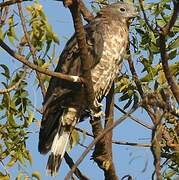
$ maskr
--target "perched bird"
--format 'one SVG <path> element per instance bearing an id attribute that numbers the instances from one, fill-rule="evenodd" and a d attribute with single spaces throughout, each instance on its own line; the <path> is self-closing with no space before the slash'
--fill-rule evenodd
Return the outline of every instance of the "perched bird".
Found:
<path id="1" fill-rule="evenodd" d="M 130 4 L 120 2 L 109 5 L 102 8 L 94 19 L 88 24 L 84 26 L 88 51 L 91 60 L 90 65 L 92 80 L 96 102 L 100 103 L 104 96 L 108 93 L 115 78 L 121 70 L 121 61 L 125 53 L 128 42 L 128 27 L 127 23 L 129 19 L 137 15 L 136 9 Z M 40 131 L 38 148 L 40 153 L 45 154 L 51 150 L 47 165 L 47 174 L 54 176 L 56 175 L 69 142 L 71 133 L 77 123 L 87 115 L 88 106 L 86 100 L 84 86 L 80 85 L 82 84 L 74 83 L 53 77 L 52 77 L 50 81 L 44 102 L 44 109 Z M 66 74 L 78 76 L 82 76 L 83 72 L 81 64 L 80 54 L 75 34 L 69 39 L 60 57 L 58 64 L 55 70 L 56 72 L 60 72 Z"/>

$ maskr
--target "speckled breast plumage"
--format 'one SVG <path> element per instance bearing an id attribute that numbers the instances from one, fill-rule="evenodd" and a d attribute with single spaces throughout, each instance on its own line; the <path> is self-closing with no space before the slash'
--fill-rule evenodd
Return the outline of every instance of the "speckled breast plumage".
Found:
<path id="1" fill-rule="evenodd" d="M 92 79 L 95 95 L 96 100 L 100 101 L 104 95 L 105 97 L 109 91 L 114 80 L 118 74 L 120 69 L 121 69 L 121 61 L 125 53 L 126 47 L 127 47 L 128 37 L 128 32 L 127 28 L 122 27 L 122 24 L 118 22 L 113 21 L 110 26 L 106 26 L 105 29 L 103 36 L 104 40 L 104 44 L 102 56 L 100 60 L 100 61 L 91 72 L 92 74 Z"/>

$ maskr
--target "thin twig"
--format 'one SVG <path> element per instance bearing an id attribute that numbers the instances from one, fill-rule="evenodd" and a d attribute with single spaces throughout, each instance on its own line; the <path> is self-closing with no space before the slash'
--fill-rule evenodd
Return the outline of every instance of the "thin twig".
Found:
<path id="1" fill-rule="evenodd" d="M 153 129 L 153 126 L 150 125 L 144 122 L 137 118 L 132 115 L 129 115 L 130 118 L 139 124 L 149 129 Z M 124 114 L 126 114 L 126 112 L 118 106 L 115 104 L 114 105 L 116 109 L 117 109 Z"/>
<path id="2" fill-rule="evenodd" d="M 133 143 L 132 141 L 132 143 L 123 141 L 115 140 L 113 140 L 112 143 L 118 145 L 127 145 L 131 146 L 144 147 L 151 147 L 151 145 L 149 144 Z M 90 137 L 94 138 L 94 136 L 90 133 L 79 128 L 75 127 L 76 130 Z M 171 144 L 174 146 L 177 146 L 175 145 Z"/>
<path id="3" fill-rule="evenodd" d="M 177 1 L 173 0 L 174 8 L 172 16 L 168 23 L 162 28 L 162 31 L 164 35 L 167 35 L 170 31 L 172 27 L 173 27 L 176 21 L 179 14 L 179 1 Z"/>
<path id="4" fill-rule="evenodd" d="M 160 35 L 159 39 L 160 43 L 160 50 L 162 65 L 164 72 L 166 78 L 172 92 L 178 103 L 179 103 L 179 88 L 177 84 L 175 82 L 174 78 L 173 78 L 169 68 L 168 61 L 168 55 L 166 51 L 166 43 L 165 36 L 167 35 L 161 34 Z"/>
<path id="5" fill-rule="evenodd" d="M 66 162 L 70 168 L 72 168 L 74 164 L 73 159 L 67 154 L 69 153 L 65 153 L 64 157 Z M 88 178 L 82 174 L 80 170 L 77 168 L 74 173 L 75 173 L 76 176 L 81 180 L 89 180 L 89 178 Z"/>
<path id="6" fill-rule="evenodd" d="M 125 145 L 139 147 L 151 147 L 151 144 L 147 144 L 135 143 L 128 142 L 120 141 L 113 141 L 114 144 Z"/>
<path id="7" fill-rule="evenodd" d="M 142 99 L 145 97 L 145 94 L 144 94 L 142 86 L 138 77 L 137 73 L 135 69 L 134 64 L 131 57 L 130 49 L 128 49 L 129 53 L 129 56 L 127 60 L 128 60 L 129 67 L 133 77 L 135 83 L 139 93 Z M 155 115 L 152 111 L 152 108 L 148 105 L 146 104 L 144 107 L 147 112 L 152 120 L 152 121 L 155 125 L 156 118 Z"/>
<path id="8" fill-rule="evenodd" d="M 154 30 L 152 26 L 150 25 L 147 17 L 144 9 L 143 3 L 144 1 L 143 0 L 139 0 L 139 3 L 144 17 L 144 19 L 149 29 L 153 32 L 154 32 Z"/>
<path id="9" fill-rule="evenodd" d="M 19 54 L 14 51 L 5 43 L 4 43 L 2 39 L 0 39 L 0 47 L 1 47 L 10 55 L 19 61 L 26 65 L 32 69 L 44 74 L 51 76 L 52 76 L 62 79 L 76 83 L 82 83 L 83 81 L 83 79 L 82 78 L 78 76 L 68 75 L 61 73 L 48 70 L 38 66 L 32 63 L 25 58 L 25 56 Z"/>
<path id="10" fill-rule="evenodd" d="M 8 6 L 21 2 L 26 1 L 33 1 L 31 0 L 11 0 L 7 1 L 0 3 L 0 7 L 2 8 Z"/>
<path id="11" fill-rule="evenodd" d="M 79 6 L 81 14 L 82 14 L 84 19 L 89 23 L 93 18 L 94 20 L 94 17 L 92 13 L 86 8 L 83 2 L 84 1 L 79 0 Z"/>
<path id="12" fill-rule="evenodd" d="M 159 39 L 160 45 L 159 45 L 161 57 L 162 65 L 164 72 L 166 78 L 172 92 L 174 96 L 178 103 L 179 103 L 179 88 L 177 84 L 175 82 L 174 78 L 173 78 L 169 68 L 168 61 L 169 57 L 167 52 L 166 49 L 166 37 L 175 23 L 179 14 L 179 2 L 172 1 L 174 2 L 174 10 L 171 18 L 169 22 L 163 27 L 161 27 L 161 31 L 159 35 Z"/>
<path id="13" fill-rule="evenodd" d="M 4 89 L 0 90 L 0 94 L 4 94 L 9 92 L 15 89 L 17 89 L 20 84 L 24 79 L 26 75 L 26 69 L 25 69 L 20 79 L 12 86 L 6 89 Z"/>
<path id="14" fill-rule="evenodd" d="M 94 17 L 92 13 L 87 9 L 82 0 L 78 0 L 79 6 L 80 11 L 83 16 L 84 19 L 89 23 Z M 58 1 L 62 1 L 65 7 L 68 7 L 72 5 L 72 0 L 55 0 Z"/>
<path id="15" fill-rule="evenodd" d="M 161 124 L 163 118 L 165 114 L 165 111 L 160 117 L 158 120 L 159 121 L 155 123 L 155 126 L 152 132 L 152 143 L 151 150 L 153 154 L 154 159 L 155 173 L 156 171 L 157 180 L 162 180 L 161 171 L 160 163 L 161 153 L 161 148 L 162 132 L 162 127 L 163 129 L 162 122 Z"/>
<path id="16" fill-rule="evenodd" d="M 104 137 L 105 139 L 105 143 L 104 152 L 102 152 L 103 159 L 101 159 L 102 161 L 101 163 L 107 162 L 109 163 L 109 167 L 107 168 L 103 168 L 103 170 L 105 175 L 105 179 L 109 179 L 118 180 L 118 177 L 116 173 L 115 167 L 113 162 L 112 145 L 112 139 L 113 131 L 109 131 Z M 114 81 L 112 85 L 112 86 L 106 98 L 105 118 L 105 128 L 107 128 L 111 126 L 114 122 L 113 117 L 114 119 Z"/>
<path id="17" fill-rule="evenodd" d="M 24 17 L 22 8 L 21 3 L 16 4 L 18 5 L 19 14 L 20 16 L 21 22 L 25 37 L 26 41 L 28 44 L 30 51 L 31 52 L 34 64 L 38 65 L 37 64 L 37 59 L 35 49 L 33 46 L 33 45 L 30 40 L 29 33 L 28 35 L 27 28 L 25 23 L 25 19 Z M 39 81 L 39 83 L 43 97 L 45 97 L 46 91 L 44 83 L 44 79 L 43 81 L 41 74 L 37 71 L 36 70 L 37 78 Z"/>
<path id="18" fill-rule="evenodd" d="M 65 178 L 65 180 L 69 180 L 72 175 L 74 172 L 76 168 L 82 161 L 88 153 L 93 146 L 110 131 L 124 121 L 129 115 L 130 114 L 134 112 L 139 106 L 137 105 L 134 107 L 128 112 L 116 121 L 109 127 L 103 130 L 98 137 L 93 140 L 92 143 L 90 143 L 88 147 L 82 154 L 79 159 L 78 159 L 73 167 L 68 173 Z"/>
<path id="19" fill-rule="evenodd" d="M 93 85 L 92 87 L 92 82 L 90 66 L 90 58 L 91 58 L 88 54 L 88 50 L 86 40 L 85 30 L 84 29 L 82 20 L 80 14 L 79 3 L 76 1 L 78 0 L 74 0 L 72 4 L 69 7 L 73 20 L 78 46 L 80 53 L 81 64 L 82 66 L 83 72 L 82 76 L 83 76 L 85 91 L 86 91 L 87 99 L 89 105 L 89 109 L 90 109 L 94 112 L 96 111 L 96 107 L 94 105 L 94 98 L 95 100 Z M 64 2 L 69 1 L 67 0 L 63 2 L 66 3 Z"/>

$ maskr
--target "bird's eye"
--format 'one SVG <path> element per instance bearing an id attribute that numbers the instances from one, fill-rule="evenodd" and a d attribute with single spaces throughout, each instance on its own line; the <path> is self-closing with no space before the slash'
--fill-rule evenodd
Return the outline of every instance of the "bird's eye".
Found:
<path id="1" fill-rule="evenodd" d="M 121 13 L 122 12 L 126 12 L 126 9 L 124 8 L 120 8 Z"/>

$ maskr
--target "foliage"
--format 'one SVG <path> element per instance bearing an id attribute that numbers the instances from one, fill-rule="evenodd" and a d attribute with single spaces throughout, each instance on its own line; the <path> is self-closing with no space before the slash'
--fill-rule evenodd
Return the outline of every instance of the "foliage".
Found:
<path id="1" fill-rule="evenodd" d="M 18 87 L 9 92 L 0 94 L 0 136 L 1 140 L 0 147 L 0 161 L 4 168 L 4 172 L 0 172 L 0 178 L 7 179 L 12 179 L 11 175 L 8 170 L 10 168 L 17 164 L 21 167 L 21 166 L 25 166 L 28 161 L 31 165 L 33 163 L 33 159 L 29 151 L 26 146 L 26 142 L 31 132 L 30 129 L 31 124 L 36 121 L 34 112 L 34 105 L 32 104 L 29 92 L 28 83 L 29 75 L 31 74 L 24 66 L 21 68 L 13 69 L 9 67 L 5 64 L 0 64 L 1 72 L 1 87 L 7 89 L 12 86 L 16 85 L 23 75 L 24 71 L 27 71 L 24 78 L 20 83 Z M 52 27 L 48 22 L 41 5 L 37 3 L 32 4 L 34 5 L 29 5 L 25 8 L 27 9 L 26 24 L 28 28 L 28 33 L 31 42 L 33 46 L 39 54 L 37 61 L 38 65 L 44 68 L 48 68 L 51 64 L 54 57 L 55 49 L 53 43 L 60 44 L 57 35 L 52 31 Z M 0 38 L 6 41 L 8 40 L 14 47 L 17 47 L 17 51 L 21 54 L 26 54 L 27 59 L 31 60 L 32 56 L 27 47 L 27 41 L 24 34 L 19 35 L 18 25 L 21 24 L 19 16 L 14 13 L 13 8 L 7 14 L 6 9 L 2 9 L 2 22 L 0 28 Z M 34 172 L 30 174 L 21 170 L 21 168 L 16 179 L 28 179 L 28 177 L 33 177 L 40 180 L 40 176 L 39 172 Z M 50 48 L 53 50 L 51 50 L 52 56 L 48 55 Z M 49 79 L 48 77 L 44 77 L 44 81 Z M 34 88 L 38 84 L 34 84 Z"/>
<path id="2" fill-rule="evenodd" d="M 142 18 L 138 18 L 138 20 L 134 22 L 131 29 L 130 40 L 130 51 L 126 57 L 128 61 L 131 57 L 130 53 L 134 52 L 132 56 L 138 76 L 137 82 L 141 85 L 145 96 L 150 101 L 152 97 L 154 102 L 151 107 L 154 114 L 157 113 L 158 117 L 164 115 L 162 119 L 162 124 L 161 157 L 166 160 L 163 166 L 163 176 L 169 179 L 178 175 L 178 167 L 179 163 L 178 160 L 179 156 L 178 151 L 179 138 L 178 129 L 179 124 L 178 120 L 178 116 L 172 115 L 170 110 L 166 107 L 174 108 L 177 112 L 177 102 L 172 92 L 170 87 L 167 82 L 161 60 L 160 39 L 160 27 L 163 27 L 171 18 L 173 11 L 173 5 L 172 1 L 166 0 L 159 3 L 155 2 L 151 3 L 146 3 L 144 7 L 147 16 L 147 20 L 152 28 L 153 32 L 150 28 L 146 23 L 146 20 Z M 124 109 L 128 108 L 131 104 L 135 105 L 140 101 L 142 101 L 142 98 L 137 86 L 138 86 L 135 82 L 136 77 L 132 73 L 132 77 L 127 71 L 117 80 L 116 87 L 116 93 L 122 93 L 120 100 L 126 102 Z M 169 70 L 177 83 L 179 75 L 179 60 L 178 62 L 179 54 L 178 34 L 179 27 L 177 23 L 172 27 L 170 32 L 166 37 L 166 52 L 168 55 Z M 164 104 L 162 108 L 156 105 L 160 103 Z M 126 61 L 125 64 L 129 64 Z"/>
<path id="3" fill-rule="evenodd" d="M 177 102 L 170 87 L 167 82 L 161 59 L 160 28 L 164 26 L 171 18 L 173 10 L 173 4 L 171 0 L 164 0 L 159 3 L 157 2 L 146 1 L 144 8 L 148 20 L 143 18 L 142 10 L 140 6 L 140 18 L 138 18 L 131 24 L 130 42 L 129 49 L 123 64 L 123 71 L 116 80 L 115 93 L 119 93 L 120 97 L 119 100 L 124 102 L 124 110 L 128 109 L 136 105 L 140 102 L 144 110 L 149 113 L 149 108 L 155 117 L 153 121 L 154 130 L 162 116 L 161 129 L 154 132 L 151 143 L 154 147 L 157 143 L 155 137 L 157 133 L 161 132 L 161 139 L 159 143 L 161 156 L 165 163 L 162 166 L 162 175 L 164 179 L 171 179 L 177 176 L 179 172 L 179 127 L 177 107 Z M 4 169 L 0 174 L 0 179 L 12 179 L 9 169 L 18 165 L 23 167 L 28 163 L 33 164 L 33 158 L 26 146 L 27 140 L 31 132 L 30 129 L 32 123 L 36 122 L 34 105 L 31 99 L 31 93 L 28 85 L 29 76 L 33 75 L 30 70 L 26 70 L 26 77 L 21 81 L 19 86 L 11 91 L 4 93 L 0 93 L 0 161 Z M 42 6 L 36 2 L 31 5 L 27 5 L 25 10 L 26 14 L 26 20 L 27 32 L 37 57 L 34 62 L 32 53 L 29 49 L 28 42 L 24 33 L 19 33 L 19 28 L 21 23 L 19 15 L 16 14 L 17 10 L 14 6 L 7 8 L 1 8 L 0 29 L 0 38 L 11 45 L 18 53 L 24 55 L 26 59 L 46 69 L 50 69 L 54 64 L 54 59 L 56 51 L 55 44 L 59 44 L 59 40 L 48 21 Z M 166 52 L 168 55 L 169 70 L 174 79 L 176 84 L 178 83 L 179 73 L 179 37 L 179 25 L 177 21 L 167 36 L 166 34 Z M 17 84 L 26 69 L 25 67 L 13 69 L 5 63 L 0 65 L 1 79 L 1 88 L 7 89 Z M 20 169 L 16 179 L 18 180 L 23 179 L 33 178 L 40 179 L 40 174 L 36 171 L 28 174 Z M 69 149 L 79 142 L 79 137 L 78 132 L 74 131 Z M 48 87 L 49 77 L 42 74 L 43 83 Z M 35 81 L 32 88 L 38 88 L 40 84 Z M 99 4 L 109 3 L 109 1 L 98 1 L 95 2 Z M 96 11 L 99 7 L 92 3 L 92 7 Z M 130 65 L 131 60 L 135 66 L 133 70 Z M 151 28 L 147 25 L 146 20 L 150 24 Z M 144 94 L 140 92 L 140 85 Z M 134 2 L 139 5 L 138 1 Z"/>

